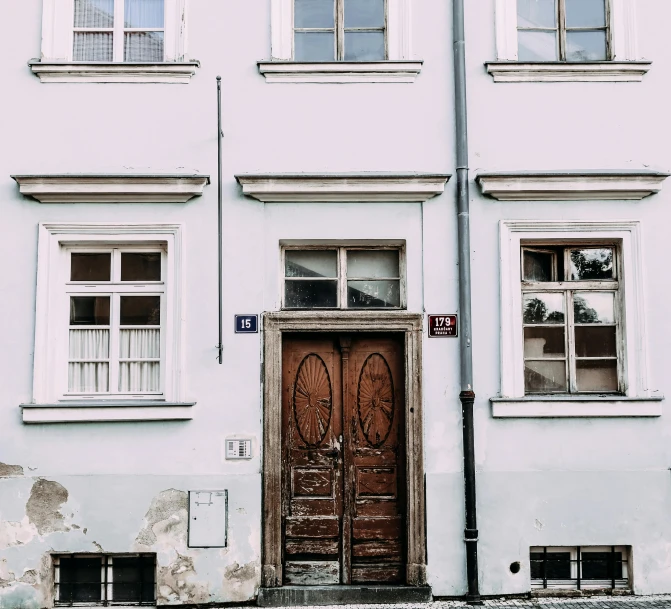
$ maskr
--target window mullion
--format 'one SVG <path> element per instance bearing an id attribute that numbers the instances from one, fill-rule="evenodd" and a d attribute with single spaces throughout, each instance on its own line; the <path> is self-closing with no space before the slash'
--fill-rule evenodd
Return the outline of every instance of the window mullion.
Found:
<path id="1" fill-rule="evenodd" d="M 339 308 L 344 309 L 348 307 L 347 296 L 347 252 L 346 248 L 339 248 L 339 257 L 338 255 L 339 262 L 338 266 L 339 286 L 339 302 L 338 304 Z"/>
<path id="2" fill-rule="evenodd" d="M 124 0 L 115 0 L 114 7 L 114 23 L 113 46 L 113 61 L 118 62 L 124 62 Z"/>
<path id="3" fill-rule="evenodd" d="M 569 384 L 569 392 L 573 393 L 577 392 L 576 372 L 575 347 L 574 316 L 573 301 L 573 290 L 567 290 L 565 300 L 567 325 L 566 323 L 566 339 L 568 348 L 567 352 L 568 360 Z"/>
<path id="4" fill-rule="evenodd" d="M 344 34 L 344 0 L 336 0 L 336 13 L 335 17 L 336 35 L 336 59 L 340 61 L 344 60 L 345 53 Z"/>
<path id="5" fill-rule="evenodd" d="M 120 333 L 120 296 L 118 292 L 111 295 L 112 303 L 110 314 L 110 341 L 109 346 L 110 350 L 109 357 L 109 392 L 114 394 L 119 392 L 119 355 Z"/>
<path id="6" fill-rule="evenodd" d="M 559 61 L 566 61 L 566 11 L 565 0 L 557 0 L 557 11 L 558 9 L 557 18 L 558 34 L 559 50 Z"/>

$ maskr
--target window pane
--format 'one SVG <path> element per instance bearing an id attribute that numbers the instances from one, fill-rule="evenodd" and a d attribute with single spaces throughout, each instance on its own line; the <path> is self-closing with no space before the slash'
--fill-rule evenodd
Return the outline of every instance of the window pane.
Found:
<path id="1" fill-rule="evenodd" d="M 337 281 L 321 281 L 317 280 L 313 281 L 308 280 L 300 281 L 287 280 L 285 283 L 285 308 L 333 308 L 337 307 Z"/>
<path id="2" fill-rule="evenodd" d="M 79 32 L 74 32 L 73 61 L 100 61 L 111 62 L 113 58 L 113 36 L 112 32 L 97 32 L 93 33 Z"/>
<path id="3" fill-rule="evenodd" d="M 345 28 L 356 27 L 383 27 L 385 22 L 385 15 L 384 0 L 344 0 L 344 24 Z"/>
<path id="4" fill-rule="evenodd" d="M 92 360 L 100 360 L 109 358 L 109 330 L 100 330 L 89 329 L 85 330 L 69 330 L 69 359 Z"/>
<path id="5" fill-rule="evenodd" d="M 101 574 L 101 557 L 60 557 L 60 602 L 101 602 L 101 585 L 102 581 Z"/>
<path id="6" fill-rule="evenodd" d="M 127 28 L 164 28 L 164 0 L 125 0 L 124 7 L 124 26 Z"/>
<path id="7" fill-rule="evenodd" d="M 566 14 L 566 25 L 568 28 L 575 27 L 604 27 L 606 23 L 605 0 L 565 0 Z"/>
<path id="8" fill-rule="evenodd" d="M 570 579 L 571 575 L 570 552 L 549 552 L 545 553 L 539 552 L 534 552 L 530 554 L 531 579 Z"/>
<path id="9" fill-rule="evenodd" d="M 164 32 L 134 32 L 124 34 L 124 61 L 129 62 L 161 62 L 164 58 Z"/>
<path id="10" fill-rule="evenodd" d="M 579 391 L 603 391 L 614 392 L 618 390 L 617 367 L 617 360 L 582 360 L 578 359 L 576 362 L 576 373 L 577 387 Z"/>
<path id="11" fill-rule="evenodd" d="M 345 51 L 344 58 L 348 61 L 372 61 L 385 59 L 385 41 L 384 32 L 380 31 L 374 32 L 345 32 Z"/>
<path id="12" fill-rule="evenodd" d="M 337 278 L 337 252 L 333 250 L 315 250 L 311 251 L 285 250 L 285 277 L 322 277 Z"/>
<path id="13" fill-rule="evenodd" d="M 151 253 L 121 253 L 121 281 L 161 281 L 161 254 L 157 252 Z"/>
<path id="14" fill-rule="evenodd" d="M 335 57 L 334 42 L 334 32 L 296 32 L 294 41 L 295 61 L 333 61 Z"/>
<path id="15" fill-rule="evenodd" d="M 160 387 L 160 362 L 121 362 L 119 365 L 119 392 L 158 392 Z"/>
<path id="16" fill-rule="evenodd" d="M 566 57 L 567 61 L 598 61 L 607 59 L 606 33 L 604 30 L 583 32 L 577 31 L 568 31 L 566 35 Z"/>
<path id="17" fill-rule="evenodd" d="M 570 276 L 571 280 L 608 280 L 613 279 L 613 248 L 585 248 L 587 249 L 573 250 L 570 251 L 571 265 Z"/>
<path id="18" fill-rule="evenodd" d="M 535 27 L 546 28 L 552 28 L 556 27 L 556 0 L 517 0 L 517 5 L 518 27 L 522 27 L 531 28 Z"/>
<path id="19" fill-rule="evenodd" d="M 71 253 L 71 281 L 88 281 L 92 282 L 101 281 L 110 281 L 111 273 L 111 253 Z"/>
<path id="20" fill-rule="evenodd" d="M 523 281 L 548 282 L 556 280 L 555 268 L 556 260 L 556 253 L 523 250 Z"/>
<path id="21" fill-rule="evenodd" d="M 74 28 L 112 28 L 114 24 L 114 0 L 75 0 L 74 5 Z"/>
<path id="22" fill-rule="evenodd" d="M 160 357 L 160 329 L 126 329 L 120 331 L 119 357 L 124 358 L 133 359 L 156 358 Z"/>
<path id="23" fill-rule="evenodd" d="M 592 326 L 575 326 L 575 346 L 576 356 L 581 357 L 614 357 L 617 355 L 616 348 L 616 330 L 615 326 L 594 327 Z"/>
<path id="24" fill-rule="evenodd" d="M 523 320 L 525 324 L 556 323 L 560 324 L 564 322 L 564 297 L 563 293 L 525 293 L 523 296 Z"/>
<path id="25" fill-rule="evenodd" d="M 68 391 L 76 393 L 106 393 L 109 389 L 109 365 L 105 362 L 101 363 L 83 362 L 70 362 L 68 366 L 69 370 L 68 375 Z"/>
<path id="26" fill-rule="evenodd" d="M 120 325 L 160 325 L 160 296 L 120 296 Z"/>
<path id="27" fill-rule="evenodd" d="M 70 325 L 109 325 L 110 321 L 110 298 L 107 296 L 79 296 L 70 298 Z"/>
<path id="28" fill-rule="evenodd" d="M 576 292 L 573 297 L 574 305 L 574 321 L 576 324 L 587 323 L 603 323 L 610 324 L 614 323 L 614 294 L 606 292 Z"/>
<path id="29" fill-rule="evenodd" d="M 154 590 L 154 557 L 113 557 L 113 592 L 112 597 L 114 601 L 137 602 L 150 602 L 155 599 Z"/>
<path id="30" fill-rule="evenodd" d="M 294 0 L 294 28 L 334 28 L 334 24 L 335 4 L 334 0 Z"/>
<path id="31" fill-rule="evenodd" d="M 400 283 L 397 279 L 396 281 L 347 281 L 347 293 L 348 307 L 360 308 L 363 307 L 400 307 Z"/>
<path id="32" fill-rule="evenodd" d="M 394 278 L 399 277 L 399 252 L 391 250 L 351 250 L 347 252 L 347 276 L 350 278 Z"/>
<path id="33" fill-rule="evenodd" d="M 524 358 L 564 357 L 565 352 L 565 346 L 564 327 L 526 327 L 524 330 Z"/>
<path id="34" fill-rule="evenodd" d="M 546 32 L 528 31 L 518 30 L 518 57 L 519 61 L 557 61 L 558 57 L 558 52 L 555 32 Z"/>
<path id="35" fill-rule="evenodd" d="M 564 361 L 525 361 L 525 391 L 529 393 L 562 392 L 567 391 L 566 376 L 566 367 Z"/>
<path id="36" fill-rule="evenodd" d="M 609 552 L 583 552 L 581 556 L 582 568 L 582 579 L 589 580 L 599 579 L 601 580 L 620 579 L 623 577 L 622 570 L 622 552 L 617 552 L 613 553 Z"/>

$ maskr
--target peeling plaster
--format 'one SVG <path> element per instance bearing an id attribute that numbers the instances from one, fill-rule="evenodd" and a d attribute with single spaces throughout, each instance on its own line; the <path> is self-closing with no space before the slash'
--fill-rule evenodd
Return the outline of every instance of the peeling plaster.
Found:
<path id="1" fill-rule="evenodd" d="M 30 522 L 36 526 L 37 532 L 41 535 L 59 531 L 69 531 L 70 527 L 65 524 L 64 517 L 59 508 L 68 500 L 68 491 L 60 484 L 56 482 L 38 478 L 33 485 L 30 496 L 26 504 L 26 514 Z"/>
<path id="2" fill-rule="evenodd" d="M 24 476 L 24 470 L 22 466 L 18 465 L 13 465 L 7 464 L 0 462 L 0 477 L 7 477 Z"/>
<path id="3" fill-rule="evenodd" d="M 254 561 L 241 566 L 236 562 L 226 568 L 224 574 L 224 587 L 233 602 L 242 602 L 255 596 L 258 591 L 257 589 L 260 576 L 260 565 L 258 561 Z"/>
<path id="4" fill-rule="evenodd" d="M 159 568 L 157 585 L 159 602 L 187 601 L 193 603 L 204 603 L 209 601 L 209 590 L 207 585 L 202 583 L 189 581 L 190 578 L 196 576 L 193 559 L 187 556 L 183 556 L 178 553 L 177 559 L 168 566 Z"/>

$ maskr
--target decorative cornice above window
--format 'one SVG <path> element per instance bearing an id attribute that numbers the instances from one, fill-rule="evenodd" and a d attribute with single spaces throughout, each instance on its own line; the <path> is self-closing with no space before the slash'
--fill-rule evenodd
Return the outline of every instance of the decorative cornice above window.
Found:
<path id="1" fill-rule="evenodd" d="M 192 408 L 196 402 L 188 402 L 184 403 L 176 402 L 129 400 L 90 400 L 83 402 L 60 402 L 52 404 L 21 404 L 23 422 L 28 424 L 35 423 L 119 422 L 139 421 L 192 420 Z"/>
<path id="2" fill-rule="evenodd" d="M 58 62 L 33 60 L 28 63 L 33 73 L 39 77 L 41 82 L 54 83 L 73 83 L 77 82 L 102 83 L 153 83 L 188 84 L 196 69 L 201 64 L 197 61 L 183 62 L 140 63 L 116 63 L 96 62 L 87 63 L 71 62 Z"/>
<path id="3" fill-rule="evenodd" d="M 423 62 L 419 60 L 395 60 L 397 61 L 357 62 L 346 61 L 330 62 L 258 61 L 259 72 L 265 76 L 267 82 L 277 83 L 411 83 L 415 81 L 421 70 Z"/>
<path id="4" fill-rule="evenodd" d="M 450 176 L 445 174 L 395 173 L 354 173 L 352 174 L 277 174 L 239 175 L 235 177 L 241 185 L 243 193 L 264 202 L 423 202 L 444 192 L 444 187 Z"/>
<path id="5" fill-rule="evenodd" d="M 476 177 L 476 181 L 480 186 L 483 194 L 499 200 L 513 201 L 544 200 L 564 201 L 583 200 L 640 200 L 661 190 L 662 183 L 670 174 L 661 172 L 640 170 L 594 171 L 578 171 L 557 171 L 501 172 L 479 173 Z"/>
<path id="6" fill-rule="evenodd" d="M 499 61 L 485 63 L 487 72 L 493 76 L 494 82 L 640 82 L 651 67 L 651 61 L 625 61 L 581 62 L 531 62 Z"/>
<path id="7" fill-rule="evenodd" d="M 184 203 L 192 198 L 203 194 L 204 186 L 210 182 L 209 176 L 194 174 L 55 174 L 51 175 L 36 174 L 32 175 L 15 175 L 11 176 L 19 185 L 21 194 L 33 197 L 41 203 Z"/>

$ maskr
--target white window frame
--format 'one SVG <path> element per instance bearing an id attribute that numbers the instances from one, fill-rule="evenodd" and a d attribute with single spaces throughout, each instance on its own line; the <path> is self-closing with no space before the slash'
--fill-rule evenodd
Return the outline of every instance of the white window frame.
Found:
<path id="1" fill-rule="evenodd" d="M 636 17 L 636 0 L 610 0 L 609 22 L 610 36 L 610 58 L 602 63 L 607 63 L 611 61 L 635 61 L 639 59 L 638 54 Z M 517 16 L 517 0 L 496 0 L 496 31 L 497 57 L 499 61 L 518 61 Z"/>
<path id="2" fill-rule="evenodd" d="M 94 406 L 109 399 L 117 403 L 140 404 L 150 401 L 154 404 L 164 402 L 183 403 L 182 364 L 183 305 L 182 234 L 182 225 L 160 224 L 56 224 L 46 223 L 39 226 L 33 397 L 33 403 L 65 408 L 73 402 L 84 400 Z M 67 394 L 67 368 L 69 311 L 69 292 L 77 286 L 68 285 L 69 253 L 73 248 L 99 250 L 116 246 L 161 249 L 165 249 L 164 301 L 161 326 L 165 365 L 161 370 L 162 394 L 123 394 L 117 393 L 84 396 Z"/>
<path id="3" fill-rule="evenodd" d="M 501 395 L 491 399 L 495 417 L 538 416 L 659 416 L 661 409 L 658 402 L 663 398 L 651 391 L 649 383 L 643 276 L 643 262 L 640 221 L 615 221 L 609 222 L 505 220 L 500 223 L 501 284 Z M 620 257 L 621 282 L 622 372 L 623 396 L 604 396 L 589 394 L 562 394 L 546 397 L 534 394 L 525 395 L 524 374 L 524 349 L 522 309 L 521 255 L 523 242 L 540 243 L 553 240 L 584 242 L 588 241 L 617 243 Z"/>
<path id="4" fill-rule="evenodd" d="M 74 0 L 43 0 L 42 44 L 42 61 L 54 61 L 73 62 Z M 165 4 L 164 43 L 164 62 L 179 62 L 185 60 L 186 37 L 185 18 L 186 0 L 164 0 Z M 118 38 L 117 31 L 123 32 L 123 0 L 115 0 L 115 38 Z M 123 34 L 120 41 L 115 39 L 114 63 L 123 64 Z"/>
<path id="5" fill-rule="evenodd" d="M 283 245 L 281 251 L 280 282 L 281 288 L 280 301 L 282 310 L 291 311 L 311 310 L 328 311 L 396 311 L 407 309 L 406 264 L 405 247 L 393 245 L 326 245 L 306 245 Z M 399 282 L 400 307 L 347 307 L 347 252 L 354 250 L 374 251 L 387 250 L 399 252 L 399 278 L 390 278 Z M 333 278 L 337 283 L 337 306 L 326 308 L 313 307 L 307 308 L 285 307 L 285 300 L 286 289 L 285 282 L 287 278 L 285 274 L 285 260 L 286 252 L 294 250 L 303 251 L 309 250 L 320 251 L 335 251 L 337 255 L 337 278 Z M 349 280 L 361 280 L 358 278 L 352 278 Z M 384 280 L 389 278 L 380 278 Z"/>
<path id="6" fill-rule="evenodd" d="M 321 83 L 384 82 L 409 83 L 414 81 L 421 70 L 422 62 L 412 58 L 411 43 L 411 5 L 413 0 L 387 0 L 386 39 L 387 59 L 378 61 L 296 62 L 293 58 L 294 36 L 294 19 L 293 14 L 294 0 L 271 0 L 271 61 L 259 61 L 259 69 L 268 82 L 316 82 Z"/>

